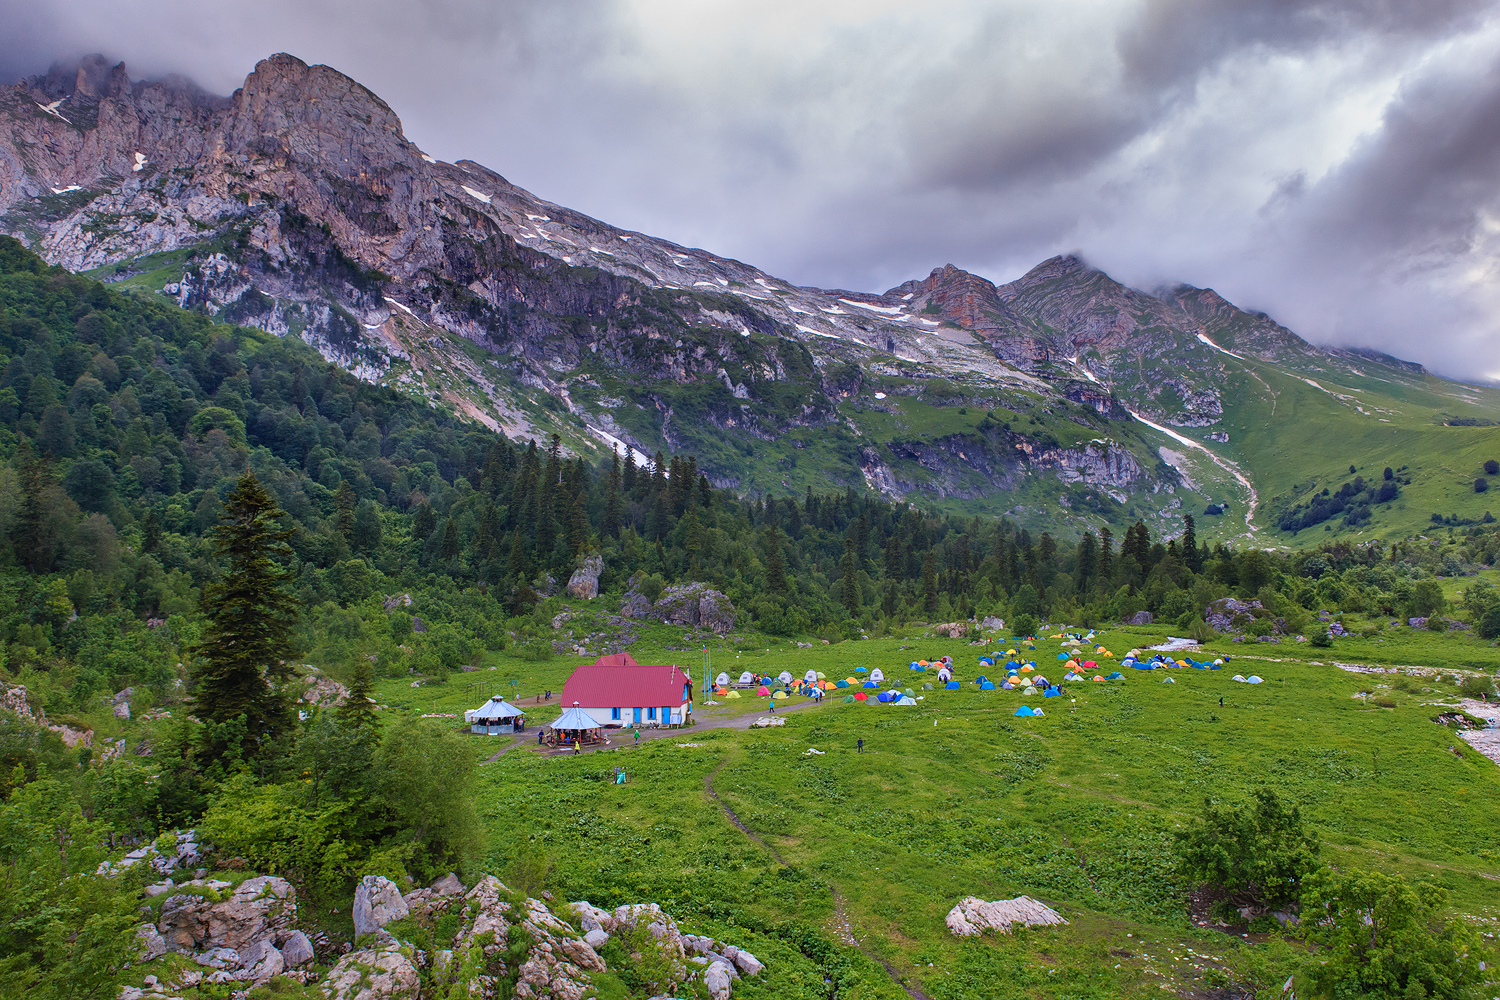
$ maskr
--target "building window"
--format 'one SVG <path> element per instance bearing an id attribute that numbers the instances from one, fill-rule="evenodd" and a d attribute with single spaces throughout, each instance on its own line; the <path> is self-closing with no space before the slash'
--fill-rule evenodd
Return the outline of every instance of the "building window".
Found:
<path id="1" fill-rule="evenodd" d="M 648 720 L 655 720 L 656 716 L 656 709 L 653 707 L 648 707 L 647 714 Z"/>
<path id="2" fill-rule="evenodd" d="M 617 707 L 612 708 L 612 716 L 611 714 L 612 721 L 619 721 L 621 718 L 621 708 Z"/>

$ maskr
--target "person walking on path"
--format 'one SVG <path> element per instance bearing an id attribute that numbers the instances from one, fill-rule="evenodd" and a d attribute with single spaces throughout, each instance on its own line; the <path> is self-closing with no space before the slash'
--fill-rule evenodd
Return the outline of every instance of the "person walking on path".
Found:
<path id="1" fill-rule="evenodd" d="M 863 744 L 863 739 L 861 738 L 857 740 L 857 752 L 862 754 Z"/>
<path id="2" fill-rule="evenodd" d="M 640 737 L 640 733 L 639 730 L 633 730 L 634 744 L 638 745 Z"/>
<path id="3" fill-rule="evenodd" d="M 575 756 L 581 753 L 581 749 L 579 740 L 575 737 L 573 751 Z"/>

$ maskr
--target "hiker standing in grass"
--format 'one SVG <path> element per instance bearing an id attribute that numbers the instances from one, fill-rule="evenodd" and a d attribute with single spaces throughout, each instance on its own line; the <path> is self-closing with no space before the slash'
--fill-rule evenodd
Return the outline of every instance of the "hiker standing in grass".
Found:
<path id="1" fill-rule="evenodd" d="M 863 739 L 861 738 L 857 740 L 857 752 L 862 754 L 863 744 Z"/>
<path id="2" fill-rule="evenodd" d="M 633 729 L 634 745 L 638 745 L 640 737 L 640 733 L 638 729 Z"/>

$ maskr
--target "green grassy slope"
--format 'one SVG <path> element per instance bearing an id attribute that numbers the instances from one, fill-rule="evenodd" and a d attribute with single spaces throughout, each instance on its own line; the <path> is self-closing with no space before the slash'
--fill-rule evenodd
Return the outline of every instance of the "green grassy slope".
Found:
<path id="1" fill-rule="evenodd" d="M 1301 500 L 1325 488 L 1335 489 L 1352 478 L 1349 465 L 1367 481 L 1379 481 L 1384 467 L 1405 468 L 1412 481 L 1394 502 L 1375 507 L 1372 522 L 1353 529 L 1343 528 L 1338 518 L 1328 522 L 1335 536 L 1403 537 L 1430 529 L 1432 513 L 1477 521 L 1498 503 L 1486 493 L 1473 492 L 1485 460 L 1500 457 L 1500 426 L 1444 426 L 1446 418 L 1500 419 L 1500 390 L 1463 385 L 1370 363 L 1342 366 L 1326 362 L 1304 375 L 1264 363 L 1224 359 L 1231 374 L 1222 427 L 1230 433 L 1229 445 L 1204 443 L 1240 464 L 1252 477 L 1262 497 L 1262 525 L 1278 499 Z M 1264 541 L 1298 545 L 1313 544 L 1329 536 L 1321 525 L 1293 534 L 1272 529 Z"/>
<path id="2" fill-rule="evenodd" d="M 724 937 L 790 919 L 836 941 L 843 914 L 862 945 L 934 998 L 1151 996 L 1166 989 L 1198 996 L 1240 960 L 1240 939 L 1189 925 L 1175 899 L 1169 845 L 1205 795 L 1235 799 L 1264 784 L 1297 801 L 1323 837 L 1328 861 L 1401 872 L 1448 889 L 1453 910 L 1492 922 L 1500 916 L 1493 889 L 1500 862 L 1487 833 L 1500 818 L 1500 769 L 1429 720 L 1456 691 L 1450 678 L 1360 675 L 1339 670 L 1331 660 L 1496 667 L 1500 653 L 1477 639 L 1412 631 L 1387 640 L 1345 639 L 1318 661 L 1309 647 L 1221 646 L 1235 658 L 1224 671 L 1129 672 L 1125 682 L 1074 684 L 1065 698 L 1029 701 L 1048 712 L 1038 720 L 1012 717 L 1021 697 L 1009 691 L 931 691 L 917 709 L 835 702 L 785 714 L 785 725 L 765 731 L 692 730 L 611 754 L 546 760 L 515 750 L 483 769 L 482 805 L 490 831 L 490 866 L 515 871 L 530 851 L 545 859 L 553 888 L 611 905 L 650 895 Z M 953 654 L 965 681 L 976 675 L 975 647 L 931 637 L 848 642 L 829 647 L 716 648 L 714 669 L 846 673 L 859 665 L 882 666 L 904 686 L 926 677 L 904 666 L 915 655 Z M 960 944 L 946 932 L 943 916 L 965 894 L 994 899 L 1024 893 L 1046 900 L 1071 919 L 1067 927 Z M 392 704 L 455 712 L 481 703 L 456 680 L 438 691 L 391 685 L 381 693 Z M 576 660 L 524 663 L 501 654 L 492 677 L 523 676 L 519 699 L 549 685 L 555 692 Z M 787 967 L 766 987 L 746 984 L 745 997 L 797 995 L 798 956 L 773 936 L 759 941 Z M 849 949 L 856 981 L 839 996 L 894 997 L 902 994 L 866 957 Z M 633 650 L 644 662 L 677 659 L 701 674 L 701 654 L 669 653 L 667 630 L 656 629 Z M 1102 637 L 1117 652 L 1160 636 L 1161 629 L 1121 629 Z M 709 784 L 757 839 L 737 830 L 708 794 Z M 1034 654 L 1050 677 L 1058 643 L 1042 641 Z M 1268 683 L 1254 688 L 1231 681 L 1234 673 L 1259 673 Z M 602 780 L 618 764 L 631 772 L 624 787 Z M 475 753 L 488 757 L 501 741 L 474 736 Z M 1395 703 L 1381 709 L 1355 697 L 1363 689 Z"/>

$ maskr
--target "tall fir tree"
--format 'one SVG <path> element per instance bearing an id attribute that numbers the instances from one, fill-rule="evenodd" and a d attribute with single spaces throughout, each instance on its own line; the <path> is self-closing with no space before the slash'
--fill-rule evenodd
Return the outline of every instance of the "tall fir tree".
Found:
<path id="1" fill-rule="evenodd" d="M 354 542 L 356 497 L 347 480 L 342 480 L 334 496 L 335 518 L 336 528 L 347 543 L 352 546 Z"/>
<path id="2" fill-rule="evenodd" d="M 788 592 L 788 586 L 785 574 L 785 563 L 781 533 L 778 527 L 772 523 L 764 529 L 763 536 L 766 553 L 766 582 L 767 590 L 776 595 L 783 596 Z"/>
<path id="3" fill-rule="evenodd" d="M 356 663 L 355 674 L 345 702 L 336 709 L 336 716 L 341 724 L 362 732 L 370 742 L 378 741 L 379 735 L 377 719 L 377 708 L 373 697 L 374 681 L 372 662 L 360 655 Z"/>
<path id="4" fill-rule="evenodd" d="M 620 521 L 621 462 L 618 450 L 612 449 L 613 456 L 611 468 L 608 476 L 602 533 L 605 537 L 612 538 L 618 537 Z"/>
<path id="5" fill-rule="evenodd" d="M 56 482 L 49 457 L 34 453 L 29 443 L 23 439 L 16 453 L 15 464 L 20 473 L 21 494 L 19 508 L 12 531 L 12 540 L 18 561 L 33 573 L 49 571 L 53 560 L 53 540 L 47 526 L 49 495 Z"/>
<path id="6" fill-rule="evenodd" d="M 452 563 L 457 560 L 461 550 L 458 532 L 453 518 L 449 517 L 446 521 L 440 541 L 439 555 L 444 561 Z"/>
<path id="7" fill-rule="evenodd" d="M 938 591 L 935 553 L 929 549 L 924 555 L 922 565 L 923 600 L 924 612 L 930 617 L 936 614 L 938 606 Z"/>
<path id="8" fill-rule="evenodd" d="M 845 551 L 842 568 L 842 601 L 851 618 L 856 616 L 862 603 L 861 599 L 856 552 L 856 541 L 853 537 L 845 539 Z"/>
<path id="9" fill-rule="evenodd" d="M 210 728 L 213 755 L 219 757 L 237 750 L 251 757 L 268 748 L 269 741 L 289 736 L 293 718 L 290 694 L 285 689 L 293 674 L 294 629 L 300 605 L 284 590 L 290 575 L 278 561 L 291 555 L 286 541 L 294 533 L 279 526 L 285 513 L 248 469 L 224 502 L 219 525 L 213 531 L 214 551 L 228 562 L 223 578 L 206 586 L 199 604 L 208 622 L 191 667 L 196 713 Z M 224 733 L 240 719 L 244 720 L 242 743 L 236 748 Z"/>
<path id="10" fill-rule="evenodd" d="M 1192 515 L 1188 514 L 1184 518 L 1185 529 L 1182 538 L 1182 556 L 1185 566 L 1195 573 L 1202 572 L 1202 562 L 1201 553 L 1197 544 L 1195 528 L 1195 521 Z"/>

